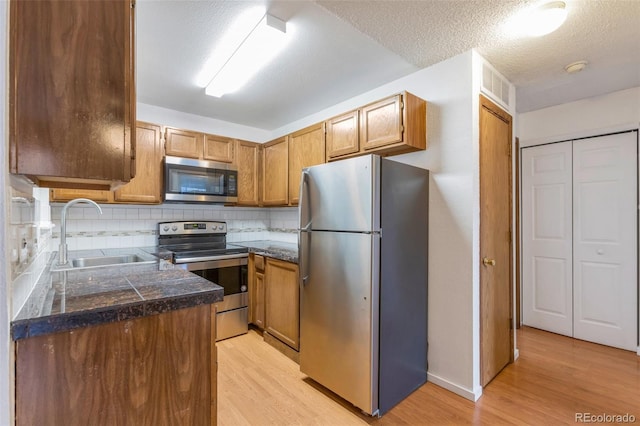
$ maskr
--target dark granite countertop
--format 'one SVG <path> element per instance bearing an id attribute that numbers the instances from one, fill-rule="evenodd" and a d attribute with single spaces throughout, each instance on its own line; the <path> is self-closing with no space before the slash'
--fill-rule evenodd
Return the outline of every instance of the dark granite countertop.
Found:
<path id="1" fill-rule="evenodd" d="M 173 310 L 223 301 L 223 288 L 207 280 L 164 261 L 162 254 L 154 248 L 92 250 L 69 252 L 69 258 L 101 256 L 111 256 L 121 254 L 137 254 L 147 262 L 60 271 L 50 270 L 58 254 L 52 255 L 48 265 L 22 309 L 11 323 L 11 332 L 13 340 L 68 330 L 76 328 L 158 314 Z"/>
<path id="2" fill-rule="evenodd" d="M 298 248 L 297 244 L 277 241 L 264 240 L 260 241 L 234 242 L 230 244 L 246 247 L 248 247 L 250 253 L 254 253 L 293 263 L 298 263 Z"/>

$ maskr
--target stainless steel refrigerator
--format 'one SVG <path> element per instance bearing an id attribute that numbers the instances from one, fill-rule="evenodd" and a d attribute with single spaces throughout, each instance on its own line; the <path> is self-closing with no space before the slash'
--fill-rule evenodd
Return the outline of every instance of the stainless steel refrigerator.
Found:
<path id="1" fill-rule="evenodd" d="M 305 168 L 301 179 L 299 209 L 299 256 L 301 300 L 300 347 L 300 368 L 302 372 L 370 415 L 382 415 L 426 381 L 427 363 L 427 262 L 428 220 L 428 171 L 374 155 L 368 155 Z"/>

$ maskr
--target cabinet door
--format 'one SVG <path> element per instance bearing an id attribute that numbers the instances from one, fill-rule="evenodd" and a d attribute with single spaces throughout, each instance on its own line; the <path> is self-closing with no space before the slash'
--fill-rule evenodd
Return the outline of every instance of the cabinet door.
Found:
<path id="1" fill-rule="evenodd" d="M 359 138 L 358 115 L 358 111 L 356 110 L 331 119 L 326 122 L 326 155 L 327 159 L 335 158 L 345 155 L 357 153 L 359 150 Z"/>
<path id="2" fill-rule="evenodd" d="M 296 132 L 289 136 L 289 151 L 288 155 L 289 167 L 289 203 L 293 205 L 297 204 L 299 200 L 299 191 L 301 172 L 303 168 L 324 163 L 325 159 L 325 135 L 323 122 Z"/>
<path id="3" fill-rule="evenodd" d="M 234 161 L 234 141 L 233 139 L 220 136 L 210 135 L 205 135 L 204 140 L 203 158 L 207 160 L 231 163 Z"/>
<path id="4" fill-rule="evenodd" d="M 116 190 L 114 194 L 114 200 L 117 202 L 130 203 L 143 203 L 158 204 L 162 202 L 162 163 L 163 155 L 161 134 L 161 130 L 160 126 L 152 124 L 139 122 L 136 129 L 136 176 L 131 182 Z"/>
<path id="5" fill-rule="evenodd" d="M 395 143 L 402 142 L 403 138 L 402 107 L 402 95 L 398 95 L 376 102 L 361 108 L 360 121 L 360 141 L 363 149 L 367 150 Z"/>
<path id="6" fill-rule="evenodd" d="M 264 260 L 263 256 L 250 254 L 248 263 L 249 283 L 249 322 L 255 325 L 262 330 L 264 327 L 264 272 Z"/>
<path id="7" fill-rule="evenodd" d="M 58 188 L 50 189 L 50 202 L 66 202 L 78 198 L 86 198 L 94 201 L 98 203 L 109 203 L 113 201 L 112 192 L 104 190 L 90 190 L 78 189 Z"/>
<path id="8" fill-rule="evenodd" d="M 133 65 L 133 10 L 129 0 L 111 1 L 57 1 L 10 1 L 10 120 L 10 172 L 37 177 L 41 186 L 64 187 L 73 182 L 85 187 L 98 184 L 108 190 L 112 182 L 128 182 L 132 176 L 132 154 L 135 99 Z"/>
<path id="9" fill-rule="evenodd" d="M 170 127 L 166 127 L 165 134 L 165 145 L 166 155 L 191 158 L 202 158 L 203 148 L 203 134 L 185 130 Z"/>
<path id="10" fill-rule="evenodd" d="M 22 339 L 16 342 L 15 380 L 16 398 L 16 425 L 210 425 L 215 424 L 216 378 L 215 317 L 209 304 L 159 314 L 79 328 L 74 330 Z"/>
<path id="11" fill-rule="evenodd" d="M 286 136 L 263 145 L 263 168 L 262 172 L 263 192 L 262 203 L 265 205 L 288 205 L 288 138 Z"/>
<path id="12" fill-rule="evenodd" d="M 240 140 L 236 140 L 236 150 L 235 162 L 238 174 L 238 205 L 259 206 L 259 172 L 260 154 L 259 150 L 260 144 Z"/>
<path id="13" fill-rule="evenodd" d="M 291 263 L 267 258 L 264 276 L 265 298 L 265 330 L 271 335 L 296 350 L 299 350 L 299 310 L 298 265 Z"/>

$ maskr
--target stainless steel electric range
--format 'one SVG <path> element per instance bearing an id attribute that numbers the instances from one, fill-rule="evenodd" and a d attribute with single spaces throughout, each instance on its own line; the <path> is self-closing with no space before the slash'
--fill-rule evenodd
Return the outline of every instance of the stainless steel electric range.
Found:
<path id="1" fill-rule="evenodd" d="M 194 273 L 224 288 L 224 301 L 217 303 L 216 330 L 216 340 L 220 340 L 246 333 L 248 329 L 248 277 L 247 273 L 248 251 L 246 247 L 233 246 L 226 243 L 227 226 L 225 222 L 219 221 L 181 221 L 177 222 L 162 222 L 158 224 L 158 244 L 161 249 L 172 253 L 172 263 L 179 267 Z"/>

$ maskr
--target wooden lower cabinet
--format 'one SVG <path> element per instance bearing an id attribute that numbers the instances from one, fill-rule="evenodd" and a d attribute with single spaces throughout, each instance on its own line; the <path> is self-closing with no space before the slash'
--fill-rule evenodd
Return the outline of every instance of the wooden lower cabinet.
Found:
<path id="1" fill-rule="evenodd" d="M 136 425 L 216 425 L 217 399 L 216 391 L 217 363 L 215 341 L 215 305 L 201 305 L 195 307 L 123 321 L 82 328 L 70 331 L 22 339 L 16 342 L 16 425 L 77 425 L 100 424 Z"/>
<path id="2" fill-rule="evenodd" d="M 248 268 L 249 272 L 249 322 L 263 331 L 265 324 L 264 275 L 264 257 L 260 255 L 256 255 L 252 253 L 249 256 Z"/>
<path id="3" fill-rule="evenodd" d="M 299 350 L 299 328 L 300 320 L 299 315 L 300 307 L 299 298 L 298 265 L 270 258 L 266 258 L 264 277 L 265 319 L 265 331 L 271 335 L 295 350 Z"/>

